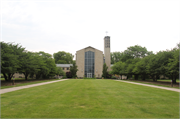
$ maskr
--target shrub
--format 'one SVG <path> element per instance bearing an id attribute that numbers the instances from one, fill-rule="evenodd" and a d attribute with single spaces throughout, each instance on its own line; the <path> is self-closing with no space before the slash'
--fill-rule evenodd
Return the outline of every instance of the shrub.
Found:
<path id="1" fill-rule="evenodd" d="M 114 76 L 112 76 L 111 79 L 118 79 Z"/>
<path id="2" fill-rule="evenodd" d="M 66 77 L 68 78 L 72 78 L 72 73 L 70 72 L 66 72 Z"/>
<path id="3" fill-rule="evenodd" d="M 68 77 L 64 76 L 63 75 L 62 79 L 66 79 Z"/>
<path id="4" fill-rule="evenodd" d="M 110 72 L 107 72 L 106 77 L 107 79 L 111 79 L 112 75 L 110 74 L 108 73 Z"/>

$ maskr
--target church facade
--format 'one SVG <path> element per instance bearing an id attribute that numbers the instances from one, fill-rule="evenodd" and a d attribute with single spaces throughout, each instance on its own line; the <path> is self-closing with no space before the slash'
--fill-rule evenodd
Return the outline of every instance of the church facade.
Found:
<path id="1" fill-rule="evenodd" d="M 103 55 L 103 51 L 101 51 L 97 49 L 90 46 L 80 50 L 76 51 L 76 64 L 78 69 L 77 73 L 77 77 L 81 78 L 85 77 L 92 78 L 92 77 L 101 78 L 103 69 L 103 65 L 105 62 L 108 67 L 108 71 L 112 70 L 111 69 L 111 65 L 110 48 L 110 38 L 111 37 L 107 36 L 105 37 L 104 38 L 104 53 Z"/>

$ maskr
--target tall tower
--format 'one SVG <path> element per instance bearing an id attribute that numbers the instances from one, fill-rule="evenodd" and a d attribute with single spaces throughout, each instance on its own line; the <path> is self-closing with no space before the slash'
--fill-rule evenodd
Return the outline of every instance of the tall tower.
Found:
<path id="1" fill-rule="evenodd" d="M 105 62 L 108 68 L 107 72 L 108 71 L 112 70 L 111 69 L 111 60 L 110 47 L 110 37 L 109 36 L 105 36 L 104 39 L 104 52 Z"/>

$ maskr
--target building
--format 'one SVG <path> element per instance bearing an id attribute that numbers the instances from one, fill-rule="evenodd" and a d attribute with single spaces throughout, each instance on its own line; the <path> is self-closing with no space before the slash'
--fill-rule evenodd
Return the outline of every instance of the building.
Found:
<path id="1" fill-rule="evenodd" d="M 111 65 L 110 48 L 110 38 L 110 37 L 108 36 L 104 37 L 104 53 L 103 55 L 103 51 L 101 51 L 97 49 L 90 46 L 83 49 L 77 51 L 76 54 L 76 65 L 78 66 L 77 77 L 81 77 L 79 78 L 86 77 L 90 78 L 94 77 L 99 78 L 102 76 L 103 66 L 103 65 L 105 62 L 108 67 L 108 71 L 112 70 L 110 69 Z"/>
<path id="2" fill-rule="evenodd" d="M 64 72 L 69 72 L 70 70 L 70 66 L 74 66 L 71 64 L 56 64 L 56 67 L 61 67 Z"/>

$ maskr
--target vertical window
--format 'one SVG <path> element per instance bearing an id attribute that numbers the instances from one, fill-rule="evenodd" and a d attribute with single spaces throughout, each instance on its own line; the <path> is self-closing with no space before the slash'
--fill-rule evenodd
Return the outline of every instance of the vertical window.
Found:
<path id="1" fill-rule="evenodd" d="M 85 71 L 85 75 L 84 73 L 85 77 L 87 77 L 89 73 L 93 78 L 94 74 L 94 61 L 95 55 L 94 57 L 94 52 L 90 51 L 86 51 L 88 52 L 85 52 L 85 69 L 84 67 Z"/>

